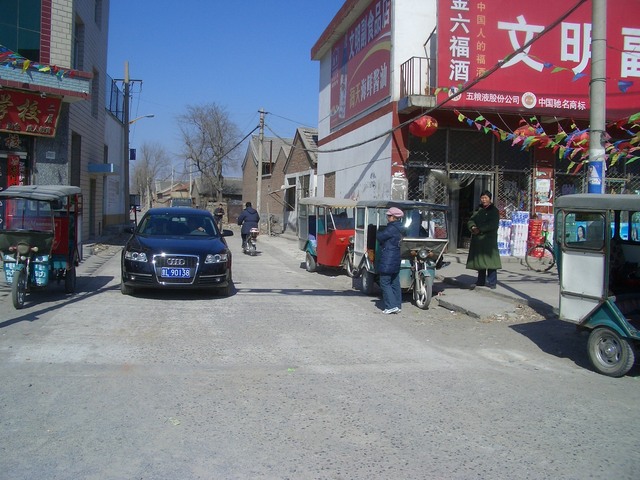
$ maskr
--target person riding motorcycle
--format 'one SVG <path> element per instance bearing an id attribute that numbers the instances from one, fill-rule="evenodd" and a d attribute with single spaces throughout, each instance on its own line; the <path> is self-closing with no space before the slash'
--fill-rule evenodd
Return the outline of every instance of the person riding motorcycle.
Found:
<path id="1" fill-rule="evenodd" d="M 241 227 L 242 248 L 245 249 L 246 245 L 247 239 L 249 235 L 251 228 L 259 228 L 259 223 L 260 217 L 258 213 L 252 206 L 251 202 L 246 202 L 245 207 L 246 207 L 241 213 L 237 220 L 237 224 L 242 226 Z"/>

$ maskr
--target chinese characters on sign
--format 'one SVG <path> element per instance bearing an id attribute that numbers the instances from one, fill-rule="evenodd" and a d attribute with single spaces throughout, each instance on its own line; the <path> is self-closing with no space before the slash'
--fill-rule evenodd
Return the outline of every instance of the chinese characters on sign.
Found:
<path id="1" fill-rule="evenodd" d="M 556 0 L 539 0 L 535 2 L 514 2 L 510 0 L 442 0 L 439 4 L 438 86 L 449 88 L 449 95 L 455 95 L 460 87 L 480 77 L 496 65 L 501 64 L 500 68 L 463 93 L 454 97 L 445 108 L 478 107 L 527 112 L 558 114 L 569 114 L 578 118 L 589 118 L 589 87 L 591 59 L 591 2 L 586 2 L 556 26 L 529 45 L 521 52 L 504 61 L 506 57 L 524 46 L 547 28 L 550 23 L 564 14 L 569 6 Z M 617 0 L 607 4 L 607 117 L 621 118 L 636 112 L 640 102 L 640 17 L 633 15 L 638 5 L 637 0 Z"/>
<path id="2" fill-rule="evenodd" d="M 333 45 L 331 61 L 331 112 L 330 127 L 334 128 L 388 97 L 390 90 L 390 58 L 391 0 L 374 0 L 349 28 L 344 36 Z"/>
<path id="3" fill-rule="evenodd" d="M 34 94 L 3 89 L 0 93 L 0 131 L 14 133 L 50 137 L 54 137 L 60 110 L 61 98 L 44 97 Z"/>

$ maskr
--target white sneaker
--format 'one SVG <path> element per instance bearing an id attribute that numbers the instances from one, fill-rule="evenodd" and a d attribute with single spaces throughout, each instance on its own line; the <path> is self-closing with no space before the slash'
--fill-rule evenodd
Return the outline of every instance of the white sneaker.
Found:
<path id="1" fill-rule="evenodd" d="M 401 311 L 400 310 L 398 307 L 392 307 L 394 308 L 386 309 L 383 312 L 383 314 L 393 314 Z"/>

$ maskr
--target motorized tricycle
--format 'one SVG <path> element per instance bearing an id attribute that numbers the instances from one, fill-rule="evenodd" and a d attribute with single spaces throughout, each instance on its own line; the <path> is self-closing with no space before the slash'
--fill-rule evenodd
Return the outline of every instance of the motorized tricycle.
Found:
<path id="1" fill-rule="evenodd" d="M 6 282 L 11 286 L 13 306 L 20 310 L 25 304 L 26 294 L 45 287 L 54 280 L 58 283 L 63 282 L 66 293 L 75 293 L 76 283 L 76 267 L 82 259 L 81 225 L 82 215 L 82 197 L 80 187 L 71 186 L 28 185 L 24 186 L 11 186 L 0 192 L 0 218 L 2 222 L 0 229 L 0 250 Z"/>
<path id="2" fill-rule="evenodd" d="M 560 285 L 559 318 L 576 324 L 579 330 L 589 332 L 587 349 L 589 358 L 595 370 L 602 374 L 614 377 L 623 376 L 632 368 L 640 341 L 640 218 L 640 195 L 622 194 L 577 194 L 558 197 L 554 205 L 555 225 L 555 235 Z"/>
<path id="3" fill-rule="evenodd" d="M 380 249 L 376 238 L 378 231 L 385 228 L 387 224 L 386 211 L 391 207 L 400 208 L 404 214 L 402 221 L 407 233 L 401 244 L 401 257 L 400 284 L 404 292 L 412 292 L 415 305 L 422 309 L 427 309 L 432 299 L 435 271 L 443 266 L 443 256 L 448 244 L 448 224 L 449 208 L 444 205 L 413 201 L 374 201 L 359 201 L 356 206 L 356 214 L 354 248 L 354 263 L 356 270 L 362 277 L 361 289 L 363 293 L 370 295 L 374 292 L 374 283 L 378 282 L 377 266 L 380 255 Z"/>
<path id="4" fill-rule="evenodd" d="M 353 261 L 354 213 L 356 202 L 352 200 L 327 197 L 308 197 L 299 200 L 297 217 L 298 223 L 298 240 L 299 248 L 306 252 L 305 265 L 307 271 L 314 272 L 320 267 L 344 268 L 347 274 L 352 278 L 355 273 Z"/>

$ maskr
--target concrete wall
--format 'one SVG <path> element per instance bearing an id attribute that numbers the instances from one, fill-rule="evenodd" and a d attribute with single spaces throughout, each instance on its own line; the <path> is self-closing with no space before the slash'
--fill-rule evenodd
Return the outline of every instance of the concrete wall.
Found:
<path id="1" fill-rule="evenodd" d="M 99 25 L 95 20 L 94 2 L 76 0 L 73 4 L 74 8 L 71 26 L 73 26 L 77 17 L 84 25 L 84 34 L 82 70 L 96 74 L 92 86 L 91 99 L 70 105 L 70 115 L 68 144 L 71 145 L 71 133 L 77 133 L 81 138 L 80 186 L 84 196 L 84 207 L 83 238 L 102 234 L 104 228 L 103 221 L 104 178 L 100 175 L 91 177 L 88 172 L 89 163 L 104 163 L 105 101 L 105 88 L 107 77 L 106 67 L 107 60 L 108 22 L 109 0 L 102 0 L 103 11 Z M 91 179 L 95 180 L 95 190 L 91 191 Z M 71 52 L 73 43 L 68 46 Z M 54 9 L 54 19 L 56 14 Z"/>
<path id="2" fill-rule="evenodd" d="M 123 213 L 128 206 L 124 201 L 124 197 L 122 193 L 124 185 L 124 172 L 123 167 L 124 153 L 124 128 L 121 122 L 107 112 L 105 118 L 105 129 L 104 142 L 108 149 L 108 157 L 107 162 L 113 164 L 116 171 L 116 175 L 109 175 L 104 178 L 103 204 L 104 208 L 103 219 L 103 224 L 105 228 L 122 224 L 124 220 Z"/>

